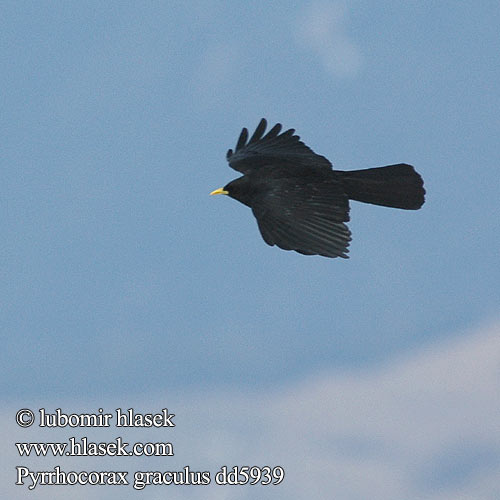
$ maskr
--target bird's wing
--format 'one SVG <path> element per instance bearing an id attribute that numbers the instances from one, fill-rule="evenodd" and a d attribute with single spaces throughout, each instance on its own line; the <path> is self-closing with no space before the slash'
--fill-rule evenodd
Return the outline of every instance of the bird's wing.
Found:
<path id="1" fill-rule="evenodd" d="M 226 156 L 230 166 L 234 169 L 245 174 L 251 173 L 263 165 L 271 165 L 276 162 L 280 163 L 285 162 L 291 165 L 316 169 L 326 169 L 331 170 L 332 164 L 324 157 L 315 153 L 301 141 L 299 136 L 294 135 L 295 129 L 290 129 L 281 133 L 282 125 L 278 123 L 264 135 L 268 122 L 263 118 L 248 141 L 249 134 L 247 129 L 243 128 L 234 151 L 229 149 Z"/>
<path id="2" fill-rule="evenodd" d="M 253 200 L 252 210 L 257 220 L 262 237 L 271 246 L 275 245 L 286 250 L 294 250 L 302 254 L 311 255 L 317 254 L 328 257 L 342 257 L 347 258 L 348 246 L 351 239 L 351 234 L 348 227 L 343 223 L 349 221 L 349 208 L 348 199 L 338 182 L 334 179 L 325 181 L 321 183 L 312 183 L 299 179 L 289 179 Z"/>

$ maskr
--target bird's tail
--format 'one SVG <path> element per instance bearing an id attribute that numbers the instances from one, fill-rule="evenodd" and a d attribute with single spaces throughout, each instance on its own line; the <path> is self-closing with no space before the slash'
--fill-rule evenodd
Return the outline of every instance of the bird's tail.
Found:
<path id="1" fill-rule="evenodd" d="M 397 208 L 415 210 L 420 208 L 425 200 L 425 191 L 422 178 L 411 165 L 403 164 L 397 164 L 389 166 L 351 171 L 340 171 L 345 191 L 350 199 L 367 203 Z"/>

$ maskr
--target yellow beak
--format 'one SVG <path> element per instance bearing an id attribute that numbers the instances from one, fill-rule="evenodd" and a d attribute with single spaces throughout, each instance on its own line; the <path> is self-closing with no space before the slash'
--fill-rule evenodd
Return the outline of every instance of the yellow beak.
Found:
<path id="1" fill-rule="evenodd" d="M 215 195 L 222 194 L 226 195 L 230 193 L 222 188 L 218 188 L 210 193 L 210 195 Z"/>

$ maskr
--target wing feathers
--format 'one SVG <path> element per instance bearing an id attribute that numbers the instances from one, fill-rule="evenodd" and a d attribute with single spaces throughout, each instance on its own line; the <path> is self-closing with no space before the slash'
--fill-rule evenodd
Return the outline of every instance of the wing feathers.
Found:
<path id="1" fill-rule="evenodd" d="M 351 240 L 350 233 L 344 223 L 334 223 L 329 226 L 327 232 L 322 228 L 318 229 L 317 227 L 306 222 L 291 226 L 286 222 L 275 220 L 269 221 L 259 221 L 259 228 L 264 239 L 269 245 L 276 245 L 285 250 L 294 250 L 300 253 L 308 255 L 318 254 L 329 257 L 340 257 L 347 258 L 349 241 Z"/>
<path id="2" fill-rule="evenodd" d="M 266 119 L 261 119 L 256 129 L 248 141 L 249 132 L 245 127 L 240 134 L 235 150 L 229 149 L 226 156 L 230 166 L 234 169 L 243 173 L 248 174 L 264 165 L 286 164 L 290 166 L 297 166 L 315 169 L 326 169 L 331 170 L 331 164 L 326 158 L 315 153 L 301 141 L 299 136 L 295 135 L 295 129 L 289 129 L 281 133 L 282 127 L 279 123 L 275 125 L 265 134 L 267 123 Z"/>
<path id="3" fill-rule="evenodd" d="M 296 179 L 294 184 L 286 183 L 281 183 L 271 192 L 260 196 L 252 207 L 253 212 L 257 219 L 259 228 L 263 238 L 270 246 L 275 245 L 286 250 L 293 250 L 308 255 L 317 254 L 329 257 L 342 257 L 347 258 L 348 246 L 351 239 L 351 234 L 344 222 L 349 219 L 348 210 L 348 201 L 341 191 L 339 184 L 335 182 L 327 181 L 322 184 L 312 184 L 297 183 Z"/>

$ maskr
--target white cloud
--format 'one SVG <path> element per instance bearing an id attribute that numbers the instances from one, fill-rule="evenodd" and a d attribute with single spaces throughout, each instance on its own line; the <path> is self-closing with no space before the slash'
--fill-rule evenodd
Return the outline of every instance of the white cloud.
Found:
<path id="1" fill-rule="evenodd" d="M 358 73 L 362 64 L 362 56 L 358 47 L 351 41 L 346 32 L 346 10 L 343 4 L 337 2 L 327 3 L 312 3 L 300 12 L 297 23 L 296 32 L 299 43 L 314 53 L 326 71 L 336 77 L 352 77 Z"/>
<path id="2" fill-rule="evenodd" d="M 2 454 L 2 486 L 8 498 L 67 498 L 70 491 L 72 500 L 99 498 L 124 498 L 135 493 L 132 487 L 38 487 L 34 493 L 14 484 L 14 465 L 28 465 L 34 470 L 50 470 L 57 464 L 68 470 L 129 470 L 132 474 L 136 470 L 179 470 L 188 463 L 193 470 L 209 470 L 214 474 L 221 465 L 282 465 L 286 471 L 285 481 L 280 486 L 268 487 L 207 486 L 193 487 L 149 486 L 139 494 L 145 499 L 166 497 L 174 499 L 211 499 L 238 498 L 307 499 L 314 498 L 466 500 L 471 498 L 500 499 L 500 396 L 500 323 L 455 337 L 444 344 L 434 345 L 382 367 L 343 374 L 324 373 L 285 388 L 275 387 L 270 380 L 268 389 L 256 392 L 219 390 L 202 393 L 146 395 L 133 401 L 106 403 L 106 411 L 134 406 L 137 411 L 154 411 L 166 406 L 177 415 L 175 429 L 119 431 L 114 428 L 95 431 L 75 430 L 18 429 L 13 422 L 16 409 L 29 405 L 24 400 L 1 414 L 2 440 L 8 451 Z M 72 435 L 110 441 L 123 434 L 127 441 L 172 441 L 176 457 L 154 458 L 124 458 L 22 459 L 15 454 L 14 441 L 65 440 Z M 62 407 L 72 411 L 90 411 L 105 403 L 76 401 L 43 402 L 46 408 Z"/>

